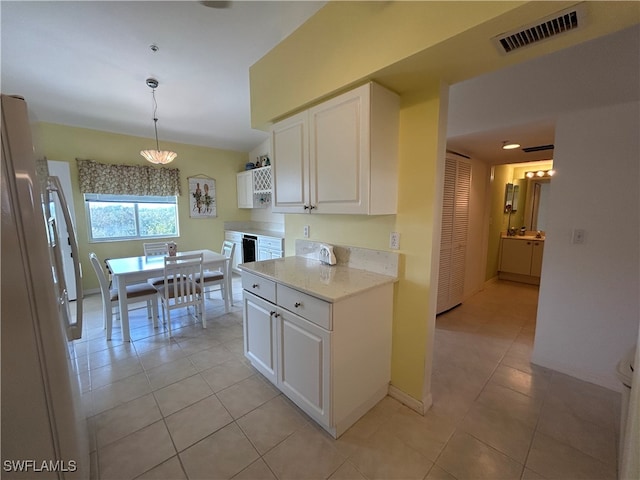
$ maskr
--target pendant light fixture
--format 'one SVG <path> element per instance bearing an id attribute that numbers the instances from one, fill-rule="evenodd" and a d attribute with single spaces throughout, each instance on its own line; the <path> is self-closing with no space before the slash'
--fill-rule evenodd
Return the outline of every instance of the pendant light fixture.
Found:
<path id="1" fill-rule="evenodd" d="M 146 160 L 154 164 L 166 164 L 171 162 L 177 157 L 177 153 L 170 151 L 160 151 L 159 147 L 157 127 L 157 102 L 155 98 L 155 90 L 158 86 L 158 81 L 153 78 L 147 78 L 146 83 L 152 90 L 153 101 L 154 107 L 153 112 L 153 116 L 156 144 L 156 149 L 142 150 L 140 153 Z"/>

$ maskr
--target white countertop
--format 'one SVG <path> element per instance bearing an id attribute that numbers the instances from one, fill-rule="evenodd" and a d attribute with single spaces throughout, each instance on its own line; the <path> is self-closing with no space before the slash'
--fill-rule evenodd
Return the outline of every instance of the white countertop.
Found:
<path id="1" fill-rule="evenodd" d="M 502 233 L 501 238 L 506 239 L 528 240 L 531 241 L 531 240 L 536 241 L 544 241 L 545 237 L 538 238 L 534 235 L 514 235 L 510 236 Z"/>
<path id="2" fill-rule="evenodd" d="M 375 273 L 342 265 L 328 266 L 316 260 L 298 256 L 292 256 L 277 259 L 246 263 L 239 265 L 240 269 L 266 278 L 332 303 L 370 289 L 397 281 L 397 277 Z"/>

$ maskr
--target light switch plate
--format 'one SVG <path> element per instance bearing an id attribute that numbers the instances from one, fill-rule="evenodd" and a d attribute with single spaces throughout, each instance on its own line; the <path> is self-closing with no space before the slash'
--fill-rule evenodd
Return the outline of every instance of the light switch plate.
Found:
<path id="1" fill-rule="evenodd" d="M 573 229 L 572 234 L 572 243 L 575 244 L 583 244 L 585 240 L 585 230 L 583 229 Z"/>

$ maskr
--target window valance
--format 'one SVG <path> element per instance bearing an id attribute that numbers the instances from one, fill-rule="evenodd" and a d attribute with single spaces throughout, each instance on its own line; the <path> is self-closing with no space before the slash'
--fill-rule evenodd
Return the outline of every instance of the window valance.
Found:
<path id="1" fill-rule="evenodd" d="M 80 189 L 81 193 L 108 194 L 123 195 L 168 196 L 180 195 L 180 180 L 179 169 L 162 167 L 158 168 L 139 165 L 105 164 L 90 160 L 77 159 Z"/>

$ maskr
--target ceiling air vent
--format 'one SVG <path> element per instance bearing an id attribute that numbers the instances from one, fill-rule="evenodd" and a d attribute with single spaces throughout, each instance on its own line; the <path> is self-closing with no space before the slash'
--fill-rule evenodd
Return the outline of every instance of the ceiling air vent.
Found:
<path id="1" fill-rule="evenodd" d="M 548 144 L 550 145 L 543 145 L 531 147 L 525 147 L 521 149 L 526 153 L 536 152 L 540 151 L 551 150 L 555 149 L 553 144 Z"/>
<path id="2" fill-rule="evenodd" d="M 506 33 L 497 36 L 492 39 L 501 53 L 506 54 L 522 48 L 581 27 L 584 23 L 584 8 L 582 4 L 578 5 L 554 14 L 546 18 L 521 27 Z"/>

